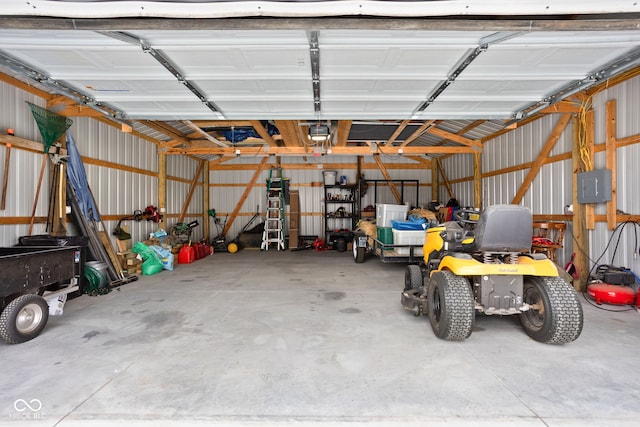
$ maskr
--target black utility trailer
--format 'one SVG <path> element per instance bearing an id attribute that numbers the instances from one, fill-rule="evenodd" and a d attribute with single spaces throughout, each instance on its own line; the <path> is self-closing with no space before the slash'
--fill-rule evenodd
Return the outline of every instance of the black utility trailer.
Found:
<path id="1" fill-rule="evenodd" d="M 406 244 L 387 244 L 373 237 L 368 236 L 364 233 L 360 231 L 353 232 L 353 254 L 355 263 L 363 263 L 367 254 L 379 257 L 383 263 L 402 263 L 413 264 L 421 262 L 423 258 L 422 254 L 423 244 L 412 245 Z"/>
<path id="2" fill-rule="evenodd" d="M 0 337 L 12 345 L 34 339 L 44 328 L 48 320 L 51 304 L 55 313 L 59 300 L 64 300 L 69 293 L 79 291 L 80 279 L 83 273 L 84 263 L 82 248 L 69 246 L 61 247 L 12 247 L 0 248 Z"/>

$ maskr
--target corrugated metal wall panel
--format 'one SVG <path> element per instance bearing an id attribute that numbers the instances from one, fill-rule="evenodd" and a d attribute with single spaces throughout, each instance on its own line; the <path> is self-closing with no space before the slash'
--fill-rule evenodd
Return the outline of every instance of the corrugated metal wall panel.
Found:
<path id="1" fill-rule="evenodd" d="M 470 154 L 463 154 L 461 155 L 451 156 L 440 160 L 441 166 L 447 179 L 450 183 L 453 194 L 449 194 L 441 175 L 439 177 L 439 198 L 441 203 L 446 204 L 450 198 L 455 197 L 462 206 L 472 206 L 474 203 L 473 181 L 469 181 L 451 182 L 460 179 L 473 177 L 473 172 L 474 156 Z"/>
<path id="2" fill-rule="evenodd" d="M 624 147 L 619 149 L 617 155 L 617 167 L 619 172 L 617 175 L 617 184 L 618 204 L 617 208 L 628 213 L 637 214 L 640 210 L 640 197 L 638 197 L 638 186 L 640 183 L 640 169 L 639 165 L 640 159 L 640 143 L 635 145 Z"/>
<path id="3" fill-rule="evenodd" d="M 336 171 L 337 176 L 346 175 L 348 184 L 355 183 L 357 158 L 349 156 L 332 158 L 309 156 L 305 162 L 311 168 L 305 169 L 291 169 L 289 165 L 299 165 L 303 159 L 296 157 L 281 157 L 284 177 L 290 180 L 291 189 L 297 189 L 300 195 L 301 223 L 300 234 L 322 236 L 324 225 L 323 217 L 324 209 L 323 172 L 327 170 Z M 211 171 L 211 206 L 221 213 L 231 213 L 246 187 L 237 185 L 249 183 L 254 174 L 255 170 Z M 265 206 L 265 184 L 269 173 L 266 167 L 256 182 L 256 187 L 250 192 L 239 213 L 240 217 L 236 219 L 229 232 L 229 236 L 235 236 L 254 213 L 257 205 L 263 213 Z M 418 179 L 421 184 L 430 183 L 431 169 L 400 169 L 390 168 L 389 173 L 393 179 Z M 380 186 L 378 197 L 380 203 L 396 203 L 395 199 L 387 186 Z M 426 205 L 431 199 L 431 187 L 422 185 L 419 189 L 420 205 Z M 385 179 L 377 168 L 363 170 L 366 179 Z M 232 160 L 233 164 L 256 164 L 256 159 L 241 158 Z M 409 203 L 415 204 L 415 187 L 406 190 Z M 373 203 L 373 191 L 371 190 L 363 199 L 363 207 Z M 372 156 L 366 156 L 362 161 L 367 164 L 374 163 Z M 408 159 L 400 159 L 407 164 L 416 164 Z M 318 169 L 317 165 L 322 165 L 322 169 Z M 269 167 L 274 165 L 270 162 Z M 344 168 L 339 167 L 344 164 Z"/>
<path id="4" fill-rule="evenodd" d="M 26 92 L 19 90 L 4 82 L 0 82 L 0 91 L 2 96 L 0 100 L 0 124 L 3 133 L 8 127 L 14 129 L 16 136 L 35 141 L 42 141 L 41 135 L 28 105 L 26 102 L 30 102 L 44 108 L 45 104 L 40 98 Z"/>
<path id="5" fill-rule="evenodd" d="M 33 207 L 42 163 L 43 155 L 13 148 L 10 157 L 9 176 L 7 182 L 7 190 L 6 209 L 0 212 L 1 217 L 30 217 Z M 42 142 L 42 137 L 27 102 L 44 107 L 42 100 L 35 96 L 17 89 L 10 85 L 0 81 L 0 128 L 3 133 L 9 128 L 14 129 L 16 137 Z M 2 246 L 12 246 L 18 243 L 18 237 L 28 234 L 29 224 L 24 224 L 0 226 L 0 242 Z M 49 164 L 46 163 L 35 215 L 39 217 L 46 217 L 48 209 L 49 186 Z M 32 234 L 43 234 L 45 230 L 45 224 L 34 224 Z M 3 147 L 0 154 L 0 167 L 4 174 L 4 163 L 7 150 Z"/>
<path id="6" fill-rule="evenodd" d="M 535 161 L 546 143 L 561 115 L 550 115 L 530 124 L 503 135 L 485 144 L 485 151 L 483 155 L 483 173 L 491 172 Z M 522 200 L 521 204 L 528 206 L 536 213 L 543 214 L 556 214 L 564 212 L 564 206 L 571 203 L 571 160 L 543 165 Z M 514 197 L 531 169 L 527 168 L 517 171 L 503 174 L 485 179 L 483 197 L 485 205 L 504 203 L 511 203 Z M 570 152 L 572 134 L 570 122 L 551 151 L 550 156 Z"/>
<path id="7" fill-rule="evenodd" d="M 73 118 L 74 122 L 71 131 L 81 155 L 94 159 L 149 171 L 157 172 L 157 154 L 156 145 L 145 140 L 136 137 L 130 133 L 123 133 L 119 129 L 109 126 L 88 118 Z"/>
<path id="8" fill-rule="evenodd" d="M 218 230 L 212 225 L 211 235 L 215 235 L 222 230 L 222 224 L 229 215 L 233 212 L 246 189 L 245 185 L 249 183 L 255 174 L 255 170 L 219 171 L 210 171 L 210 207 L 216 211 L 217 216 L 221 222 Z M 226 237 L 231 238 L 235 237 L 248 222 L 258 206 L 262 216 L 265 209 L 266 195 L 265 184 L 270 172 L 266 168 L 260 174 L 256 181 L 254 186 L 247 195 L 237 217 L 231 225 Z M 243 164 L 256 164 L 254 159 L 252 163 L 247 159 L 235 159 Z M 228 186 L 219 184 L 233 184 Z"/>
<path id="9" fill-rule="evenodd" d="M 158 169 L 155 145 L 129 134 L 122 133 L 119 129 L 105 125 L 88 118 L 74 117 L 70 130 L 81 155 L 93 159 L 154 172 Z M 139 199 L 154 198 L 150 203 L 157 204 L 157 177 L 85 163 L 88 181 L 97 203 L 98 209 L 103 216 L 110 215 L 123 216 L 132 214 L 136 209 L 144 209 Z M 0 215 L 5 216 L 30 216 L 41 164 L 42 155 L 17 149 L 13 149 L 11 155 L 11 171 L 15 171 L 13 182 L 9 181 L 7 198 L 8 202 L 7 207 Z M 44 108 L 44 103 L 41 99 L 0 82 L 3 97 L 0 101 L 2 108 L 2 127 L 14 129 L 16 136 L 30 140 L 43 141 L 29 107 L 24 101 L 29 101 Z M 15 245 L 19 236 L 27 234 L 28 225 L 0 226 L 0 237 L 4 245 Z M 43 217 L 47 215 L 49 184 L 49 167 L 48 165 L 43 178 L 36 215 Z M 144 239 L 157 225 L 152 225 L 145 222 L 138 224 L 131 222 L 129 225 L 135 238 Z M 110 234 L 117 221 L 108 221 L 104 220 L 104 229 Z M 45 234 L 45 225 L 34 224 L 33 234 Z M 68 224 L 68 234 L 72 234 L 74 230 L 73 224 Z M 4 156 L 0 161 L 4 164 Z"/>
<path id="10" fill-rule="evenodd" d="M 560 118 L 557 114 L 548 116 L 485 143 L 485 150 L 483 156 L 483 173 L 492 172 L 535 161 L 552 133 Z M 530 185 L 529 189 L 524 195 L 520 204 L 527 206 L 536 214 L 563 214 L 565 206 L 572 203 L 572 168 L 570 159 L 543 165 Z M 527 168 L 494 176 L 483 179 L 483 206 L 498 204 L 511 203 L 531 169 Z M 568 124 L 548 156 L 560 155 L 571 151 L 572 131 L 572 123 Z M 558 262 L 563 265 L 569 260 L 572 244 L 566 243 L 563 252 L 558 255 Z M 570 232 L 564 242 L 570 242 Z"/>
<path id="11" fill-rule="evenodd" d="M 168 177 L 180 178 L 180 180 L 172 179 L 167 179 L 166 204 L 166 217 L 164 226 L 169 233 L 179 220 L 179 216 L 184 209 L 194 176 L 197 171 L 200 164 L 200 160 L 184 156 L 176 156 L 172 155 L 167 157 L 166 167 Z M 182 222 L 188 223 L 198 219 L 199 225 L 192 229 L 191 239 L 195 241 L 210 237 L 204 235 L 204 221 L 209 221 L 209 217 L 203 218 L 204 206 L 204 190 L 202 185 L 204 174 L 209 172 L 205 169 L 197 179 L 197 183 L 190 200 Z"/>
<path id="12" fill-rule="evenodd" d="M 606 139 L 606 103 L 611 100 L 616 100 L 616 131 L 618 139 L 640 134 L 640 121 L 638 117 L 640 109 L 640 77 L 636 77 L 628 81 L 608 89 L 594 96 L 593 101 L 596 127 L 595 132 L 595 144 L 603 144 Z M 597 223 L 595 230 L 589 232 L 591 260 L 599 260 L 598 264 L 612 264 L 629 268 L 637 274 L 640 274 L 640 259 L 637 255 L 640 249 L 636 240 L 634 226 L 632 225 L 625 226 L 615 233 L 607 228 L 607 223 Z M 618 148 L 616 157 L 617 167 L 617 209 L 632 214 L 640 213 L 640 199 L 637 195 L 640 181 L 640 169 L 637 164 L 640 157 L 640 143 Z M 594 169 L 605 169 L 605 152 L 595 153 Z M 606 210 L 606 204 L 595 204 L 595 210 L 597 214 L 604 214 Z M 603 253 L 610 241 L 607 251 Z"/>

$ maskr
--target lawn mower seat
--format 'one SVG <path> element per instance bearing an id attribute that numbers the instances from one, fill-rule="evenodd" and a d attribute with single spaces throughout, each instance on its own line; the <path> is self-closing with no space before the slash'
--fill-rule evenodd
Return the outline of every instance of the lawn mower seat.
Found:
<path id="1" fill-rule="evenodd" d="M 475 242 L 476 250 L 484 252 L 529 252 L 531 248 L 532 234 L 532 215 L 530 209 L 524 206 L 506 204 L 502 205 L 494 205 L 489 207 L 482 212 L 475 229 Z"/>

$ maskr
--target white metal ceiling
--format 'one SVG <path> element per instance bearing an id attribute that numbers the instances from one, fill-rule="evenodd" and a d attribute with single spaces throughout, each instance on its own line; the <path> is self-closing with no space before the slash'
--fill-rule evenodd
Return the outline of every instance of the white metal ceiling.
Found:
<path id="1" fill-rule="evenodd" d="M 138 30 L 125 33 L 142 42 L 138 45 L 114 38 L 110 32 L 18 29 L 0 31 L 0 51 L 57 82 L 73 88 L 88 98 L 112 107 L 130 119 L 176 120 L 217 119 L 241 120 L 246 119 L 509 119 L 526 106 L 542 101 L 573 82 L 579 81 L 640 49 L 640 31 L 560 31 L 505 33 L 482 31 L 318 30 L 319 52 L 320 112 L 314 110 L 313 73 L 310 57 L 309 32 L 301 30 L 220 30 L 212 31 Z M 222 113 L 217 115 L 151 54 L 159 51 L 173 63 L 183 78 L 196 86 Z M 418 108 L 447 80 L 451 83 L 422 111 Z M 479 52 L 458 75 L 451 75 L 469 54 L 479 48 Z"/>

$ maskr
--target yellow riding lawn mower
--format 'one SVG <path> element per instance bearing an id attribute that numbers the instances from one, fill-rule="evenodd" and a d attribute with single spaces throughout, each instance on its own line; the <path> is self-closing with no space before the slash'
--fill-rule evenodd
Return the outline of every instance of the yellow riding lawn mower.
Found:
<path id="1" fill-rule="evenodd" d="M 455 220 L 427 229 L 423 250 L 425 263 L 418 265 L 408 265 L 405 275 L 405 284 L 401 299 L 403 307 L 417 316 L 428 315 L 433 331 L 437 337 L 447 340 L 461 341 L 471 336 L 477 312 L 487 315 L 517 315 L 526 333 L 534 340 L 550 344 L 562 344 L 572 342 L 580 336 L 583 325 L 582 307 L 572 286 L 560 276 L 556 265 L 543 254 L 531 253 L 532 227 L 532 214 L 527 207 L 515 205 L 494 205 L 481 212 L 469 209 L 458 209 L 453 216 Z"/>

